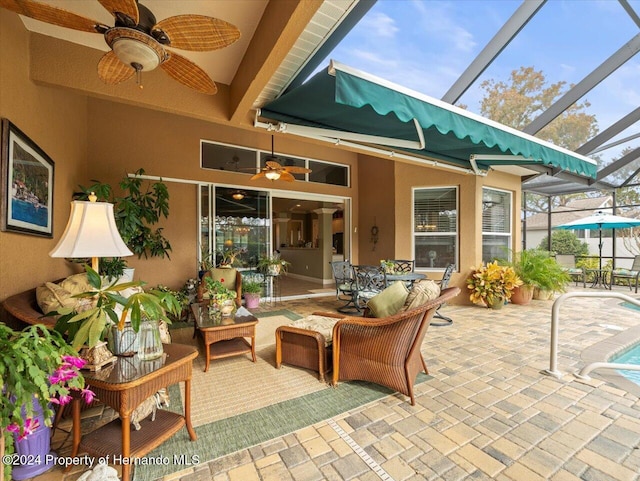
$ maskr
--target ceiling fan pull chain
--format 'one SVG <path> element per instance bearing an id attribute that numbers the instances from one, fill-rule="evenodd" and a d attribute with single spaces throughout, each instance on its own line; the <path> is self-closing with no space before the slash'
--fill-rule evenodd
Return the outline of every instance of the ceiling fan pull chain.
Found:
<path id="1" fill-rule="evenodd" d="M 142 78 L 142 65 L 136 62 L 134 62 L 130 65 L 135 69 L 136 73 L 136 83 L 140 89 L 143 89 Z"/>

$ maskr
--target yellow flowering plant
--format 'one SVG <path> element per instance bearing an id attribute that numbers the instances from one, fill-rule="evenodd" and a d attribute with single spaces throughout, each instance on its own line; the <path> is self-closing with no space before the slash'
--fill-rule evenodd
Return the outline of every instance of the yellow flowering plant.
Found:
<path id="1" fill-rule="evenodd" d="M 490 306 L 501 299 L 506 300 L 510 299 L 514 288 L 523 284 L 522 280 L 518 277 L 513 268 L 509 266 L 500 266 L 497 261 L 474 267 L 470 277 L 466 279 L 467 288 L 471 291 L 470 300 L 475 304 Z"/>

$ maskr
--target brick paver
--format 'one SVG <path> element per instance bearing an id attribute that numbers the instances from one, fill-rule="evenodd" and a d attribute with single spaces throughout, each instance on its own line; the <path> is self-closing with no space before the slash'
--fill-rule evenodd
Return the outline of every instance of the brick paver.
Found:
<path id="1" fill-rule="evenodd" d="M 583 350 L 620 332 L 606 327 L 613 324 L 626 331 L 639 323 L 640 313 L 620 306 L 618 300 L 590 298 L 571 299 L 561 311 L 558 366 L 564 375 L 560 380 L 540 373 L 549 367 L 549 338 L 552 301 L 534 301 L 528 306 L 507 305 L 499 311 L 467 306 L 447 306 L 446 313 L 455 320 L 451 326 L 429 328 L 422 349 L 432 378 L 416 387 L 416 406 L 411 406 L 404 395 L 396 394 L 336 417 L 334 421 L 394 480 L 484 480 L 513 481 L 640 480 L 640 390 L 630 393 L 592 372 L 592 380 L 580 381 L 571 374 L 586 364 L 581 357 Z M 329 424 L 321 422 L 291 434 L 166 477 L 163 481 L 207 479 L 226 481 L 259 479 L 266 480 L 377 480 L 379 476 Z M 335 298 L 289 300 L 278 307 L 304 315 L 317 310 L 333 310 L 337 305 Z M 43 481 L 63 479 L 63 474 L 36 480 Z M 75 471 L 65 481 L 78 478 Z"/>

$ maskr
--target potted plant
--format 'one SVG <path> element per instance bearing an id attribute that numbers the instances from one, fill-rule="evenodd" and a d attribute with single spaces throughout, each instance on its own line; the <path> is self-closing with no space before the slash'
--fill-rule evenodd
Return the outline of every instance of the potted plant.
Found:
<path id="1" fill-rule="evenodd" d="M 142 319 L 163 320 L 170 323 L 167 313 L 177 315 L 182 309 L 181 304 L 172 293 L 153 290 L 146 292 L 140 290 L 125 298 L 121 293 L 129 288 L 141 288 L 145 283 L 141 281 L 120 283 L 113 283 L 103 287 L 99 274 L 86 265 L 88 281 L 94 289 L 74 296 L 91 301 L 89 307 L 79 312 L 71 308 L 62 308 L 52 314 L 60 316 L 56 323 L 55 329 L 61 333 L 68 335 L 74 349 L 79 349 L 85 344 L 90 348 L 94 347 L 104 339 L 108 327 L 116 325 L 121 332 L 124 328 L 126 319 L 130 318 L 131 326 L 134 331 L 138 333 Z"/>
<path id="2" fill-rule="evenodd" d="M 473 269 L 471 276 L 466 281 L 467 287 L 471 292 L 470 299 L 474 304 L 478 304 L 493 308 L 501 308 L 504 303 L 511 298 L 513 290 L 516 286 L 522 285 L 522 282 L 512 267 L 499 265 L 497 261 L 485 264 Z"/>
<path id="3" fill-rule="evenodd" d="M 205 277 L 205 285 L 208 295 L 210 303 L 214 309 L 218 310 L 225 316 L 229 316 L 235 309 L 235 304 L 236 292 L 226 288 L 220 280 L 216 280 L 211 277 Z"/>
<path id="4" fill-rule="evenodd" d="M 551 293 L 543 297 L 549 298 L 555 292 L 559 292 L 564 291 L 566 284 L 570 281 L 570 277 L 547 251 L 540 249 L 528 249 L 521 252 L 515 253 L 512 261 L 506 264 L 513 267 L 516 273 L 524 284 L 515 289 L 512 298 L 512 302 L 518 304 L 527 304 L 535 294 L 536 291 L 543 291 Z"/>
<path id="5" fill-rule="evenodd" d="M 199 264 L 199 279 L 202 279 L 203 275 L 214 267 L 214 257 L 213 253 L 209 252 L 208 247 L 202 246 L 201 250 L 201 254 Z"/>
<path id="6" fill-rule="evenodd" d="M 91 403 L 94 393 L 84 388 L 84 380 L 79 371 L 84 362 L 77 358 L 77 352 L 71 348 L 59 333 L 48 329 L 42 325 L 34 325 L 17 332 L 0 322 L 0 389 L 2 393 L 2 401 L 0 405 L 0 455 L 16 453 L 20 458 L 29 459 L 31 463 L 13 467 L 13 479 L 24 479 L 33 477 L 53 467 L 53 462 L 46 462 L 46 457 L 49 453 L 50 427 L 54 413 L 50 404 L 66 404 L 71 401 L 70 390 L 79 390 L 87 403 Z M 8 470 L 11 478 L 12 465 L 4 461 L 0 466 L 0 480 L 4 479 L 3 466 Z"/>
<path id="7" fill-rule="evenodd" d="M 170 257 L 171 246 L 168 240 L 164 237 L 162 228 L 155 228 L 156 224 L 163 218 L 167 218 L 169 213 L 169 194 L 166 185 L 160 181 L 144 184 L 144 169 L 138 169 L 133 177 L 125 176 L 119 183 L 120 189 L 125 193 L 121 196 L 114 196 L 112 186 L 98 181 L 89 187 L 79 186 L 82 191 L 73 195 L 75 199 L 86 200 L 92 191 L 99 200 L 114 203 L 114 216 L 118 230 L 124 242 L 138 258 L 159 257 Z"/>
<path id="8" fill-rule="evenodd" d="M 288 261 L 282 260 L 278 254 L 273 256 L 264 256 L 259 259 L 257 266 L 259 271 L 266 274 L 274 276 L 280 275 L 280 273 L 285 272 L 290 264 Z"/>
<path id="9" fill-rule="evenodd" d="M 248 279 L 249 280 L 243 281 L 242 288 L 244 294 L 245 302 L 247 308 L 255 308 L 259 307 L 259 303 L 262 291 L 262 284 L 256 280 Z"/>
<path id="10" fill-rule="evenodd" d="M 99 265 L 99 272 L 100 276 L 104 278 L 108 284 L 118 280 L 123 277 L 127 264 L 125 260 L 118 257 L 112 258 L 101 258 Z"/>
<path id="11" fill-rule="evenodd" d="M 226 248 L 217 252 L 219 260 L 219 267 L 232 267 L 237 261 L 237 257 L 245 251 L 245 249 L 239 248 Z"/>
<path id="12" fill-rule="evenodd" d="M 380 259 L 380 265 L 383 270 L 386 274 L 394 274 L 395 272 L 395 264 L 393 261 L 389 260 L 382 259 L 381 261 Z"/>

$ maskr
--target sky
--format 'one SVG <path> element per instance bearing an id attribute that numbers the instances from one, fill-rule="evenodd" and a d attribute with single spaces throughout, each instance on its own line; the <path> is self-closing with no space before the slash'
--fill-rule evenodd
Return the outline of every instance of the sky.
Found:
<path id="1" fill-rule="evenodd" d="M 441 98 L 521 4 L 519 0 L 378 0 L 365 16 L 333 51 L 323 66 L 328 65 L 329 58 L 430 96 Z M 549 84 L 561 81 L 576 84 L 640 32 L 640 28 L 631 19 L 617 0 L 548 0 L 538 12 L 459 101 L 471 111 L 478 113 L 483 92 L 479 87 L 483 80 L 507 81 L 512 70 L 530 66 L 544 73 Z M 601 131 L 640 105 L 640 55 L 636 55 L 582 98 L 592 104 L 586 111 L 596 116 Z M 640 124 L 621 133 L 616 139 L 640 132 Z M 640 16 L 640 0 L 629 0 L 630 4 Z M 620 149 L 611 149 L 604 155 L 611 157 L 619 154 Z M 635 147 L 640 146 L 640 139 L 627 144 Z"/>

